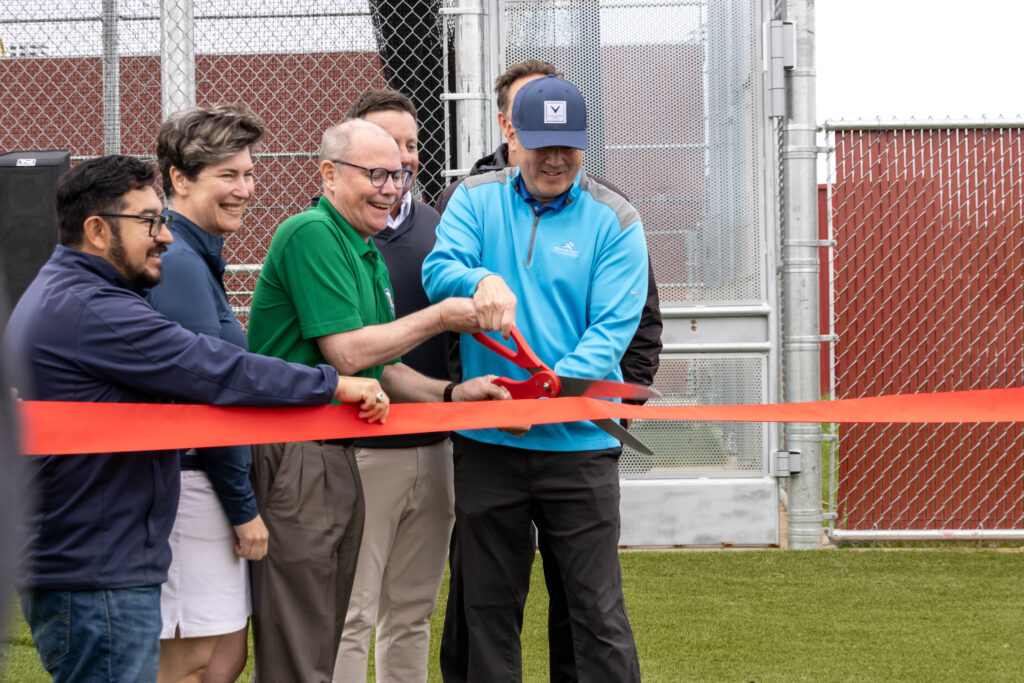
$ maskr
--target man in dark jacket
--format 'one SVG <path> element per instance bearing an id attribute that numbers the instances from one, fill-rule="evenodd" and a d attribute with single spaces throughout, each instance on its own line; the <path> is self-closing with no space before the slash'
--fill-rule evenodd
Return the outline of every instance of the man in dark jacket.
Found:
<path id="1" fill-rule="evenodd" d="M 560 574 L 547 540 L 543 534 L 538 534 L 537 540 L 542 559 L 549 599 L 548 623 L 551 681 L 574 681 L 576 675 L 575 658 L 565 594 Z M 648 260 L 648 292 L 637 331 L 620 361 L 624 381 L 649 386 L 653 383 L 660 361 L 662 324 L 659 299 L 653 268 Z M 466 680 L 466 672 L 462 670 L 468 633 L 462 605 L 462 589 L 456 578 L 458 572 L 452 572 L 441 652 L 441 669 L 446 681 Z M 516 94 L 522 86 L 531 81 L 548 75 L 563 76 L 556 66 L 546 61 L 531 59 L 510 66 L 495 82 L 498 110 L 498 124 L 507 140 L 511 127 L 511 109 Z M 472 176 L 517 165 L 507 143 L 502 143 L 493 153 L 476 161 L 468 174 Z M 442 214 L 453 192 L 463 179 L 443 189 L 434 206 Z M 592 176 L 593 180 L 626 197 L 622 190 L 607 180 Z M 453 547 L 450 558 L 458 557 Z"/>
<path id="2" fill-rule="evenodd" d="M 258 406 L 327 404 L 335 395 L 342 401 L 362 403 L 362 416 L 377 420 L 386 415 L 387 399 L 374 379 L 340 378 L 331 366 L 308 367 L 251 354 L 230 343 L 188 331 L 155 312 L 141 294 L 161 280 L 161 254 L 173 240 L 153 185 L 156 174 L 152 166 L 131 157 L 115 155 L 82 162 L 62 177 L 56 189 L 60 244 L 21 298 L 5 330 L 5 340 L 28 365 L 31 387 L 18 387 L 21 397 L 38 400 L 134 403 L 184 402 Z M 160 586 L 166 579 L 170 558 L 169 535 L 175 517 L 179 488 L 179 458 L 177 450 L 44 456 L 28 461 L 38 500 L 27 521 L 26 547 L 22 551 L 17 582 L 23 610 L 43 665 L 58 680 L 93 681 L 156 681 L 159 652 Z"/>

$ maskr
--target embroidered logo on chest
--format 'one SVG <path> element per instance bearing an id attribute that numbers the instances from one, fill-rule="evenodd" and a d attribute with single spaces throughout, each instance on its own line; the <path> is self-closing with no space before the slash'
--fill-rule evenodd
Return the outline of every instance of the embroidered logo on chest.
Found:
<path id="1" fill-rule="evenodd" d="M 552 249 L 553 253 L 574 258 L 578 258 L 580 254 L 575 248 L 575 243 L 570 241 L 560 246 L 557 246 Z"/>

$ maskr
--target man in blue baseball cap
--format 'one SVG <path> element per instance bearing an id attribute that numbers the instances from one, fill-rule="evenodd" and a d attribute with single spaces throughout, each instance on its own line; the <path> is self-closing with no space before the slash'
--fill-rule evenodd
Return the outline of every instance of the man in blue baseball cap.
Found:
<path id="1" fill-rule="evenodd" d="M 583 155 L 588 146 L 586 105 L 581 93 L 573 84 L 554 75 L 529 82 L 521 89 L 513 105 L 512 121 L 518 146 L 516 158 L 523 172 L 521 178 L 531 196 L 537 200 L 554 199 L 564 194 L 571 186 L 581 167 Z"/>
<path id="2" fill-rule="evenodd" d="M 621 380 L 619 361 L 636 330 L 647 293 L 648 261 L 642 225 L 637 211 L 620 195 L 591 179 L 581 167 L 587 143 L 587 114 L 583 96 L 573 84 L 553 75 L 523 84 L 513 102 L 508 144 L 518 166 L 469 177 L 453 191 L 438 228 L 436 245 L 422 266 L 424 287 L 432 302 L 453 296 L 473 297 L 480 328 L 508 336 L 512 326 L 517 327 L 543 362 L 560 375 Z M 535 550 L 530 521 L 546 540 L 563 585 L 572 633 L 576 681 L 640 681 L 637 652 L 624 605 L 618 556 L 620 443 L 588 422 L 536 425 L 524 433 L 495 429 L 465 431 L 454 434 L 456 520 L 451 563 L 452 583 L 461 585 L 467 637 L 441 668 L 445 681 L 521 680 L 520 628 Z M 459 345 L 464 378 L 494 373 L 522 380 L 527 375 L 465 335 Z"/>
<path id="3" fill-rule="evenodd" d="M 512 122 L 523 145 L 529 149 L 554 146 L 566 146 L 586 151 L 588 147 L 586 104 L 581 92 L 570 82 L 552 75 L 531 82 L 521 90 L 524 98 L 513 103 Z"/>

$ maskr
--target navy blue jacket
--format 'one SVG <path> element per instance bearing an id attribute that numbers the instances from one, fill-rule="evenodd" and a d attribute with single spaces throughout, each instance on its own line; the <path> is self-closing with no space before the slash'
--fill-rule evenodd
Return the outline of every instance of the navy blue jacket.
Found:
<path id="1" fill-rule="evenodd" d="M 42 400 L 157 403 L 170 401 L 258 406 L 327 404 L 337 384 L 337 371 L 325 365 L 311 368 L 245 352 L 235 345 L 206 335 L 196 335 L 156 312 L 105 259 L 59 245 L 21 298 L 8 323 L 4 341 L 27 362 L 34 388 L 19 387 L 22 397 Z M 30 457 L 37 505 L 29 515 L 26 542 L 20 557 L 19 586 L 48 590 L 93 590 L 158 585 L 165 582 L 170 559 L 168 539 L 177 509 L 180 469 L 177 450 Z"/>
<path id="2" fill-rule="evenodd" d="M 209 234 L 183 215 L 172 211 L 166 211 L 172 218 L 171 231 L 175 239 L 163 256 L 163 280 L 147 294 L 146 298 L 157 311 L 191 331 L 219 338 L 248 350 L 245 334 L 230 306 L 223 283 L 225 264 L 222 254 L 224 239 Z M 206 472 L 231 524 L 237 525 L 249 522 L 257 516 L 258 510 L 249 477 L 252 459 L 250 445 L 192 449 L 182 456 L 181 469 L 200 469 Z"/>

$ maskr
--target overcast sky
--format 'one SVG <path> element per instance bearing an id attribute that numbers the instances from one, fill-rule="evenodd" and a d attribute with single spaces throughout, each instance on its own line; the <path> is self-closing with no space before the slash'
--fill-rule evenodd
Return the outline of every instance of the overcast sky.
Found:
<path id="1" fill-rule="evenodd" d="M 815 5 L 816 22 L 817 94 L 816 117 L 819 123 L 839 119 L 978 118 L 1024 118 L 1024 0 L 816 0 Z"/>

